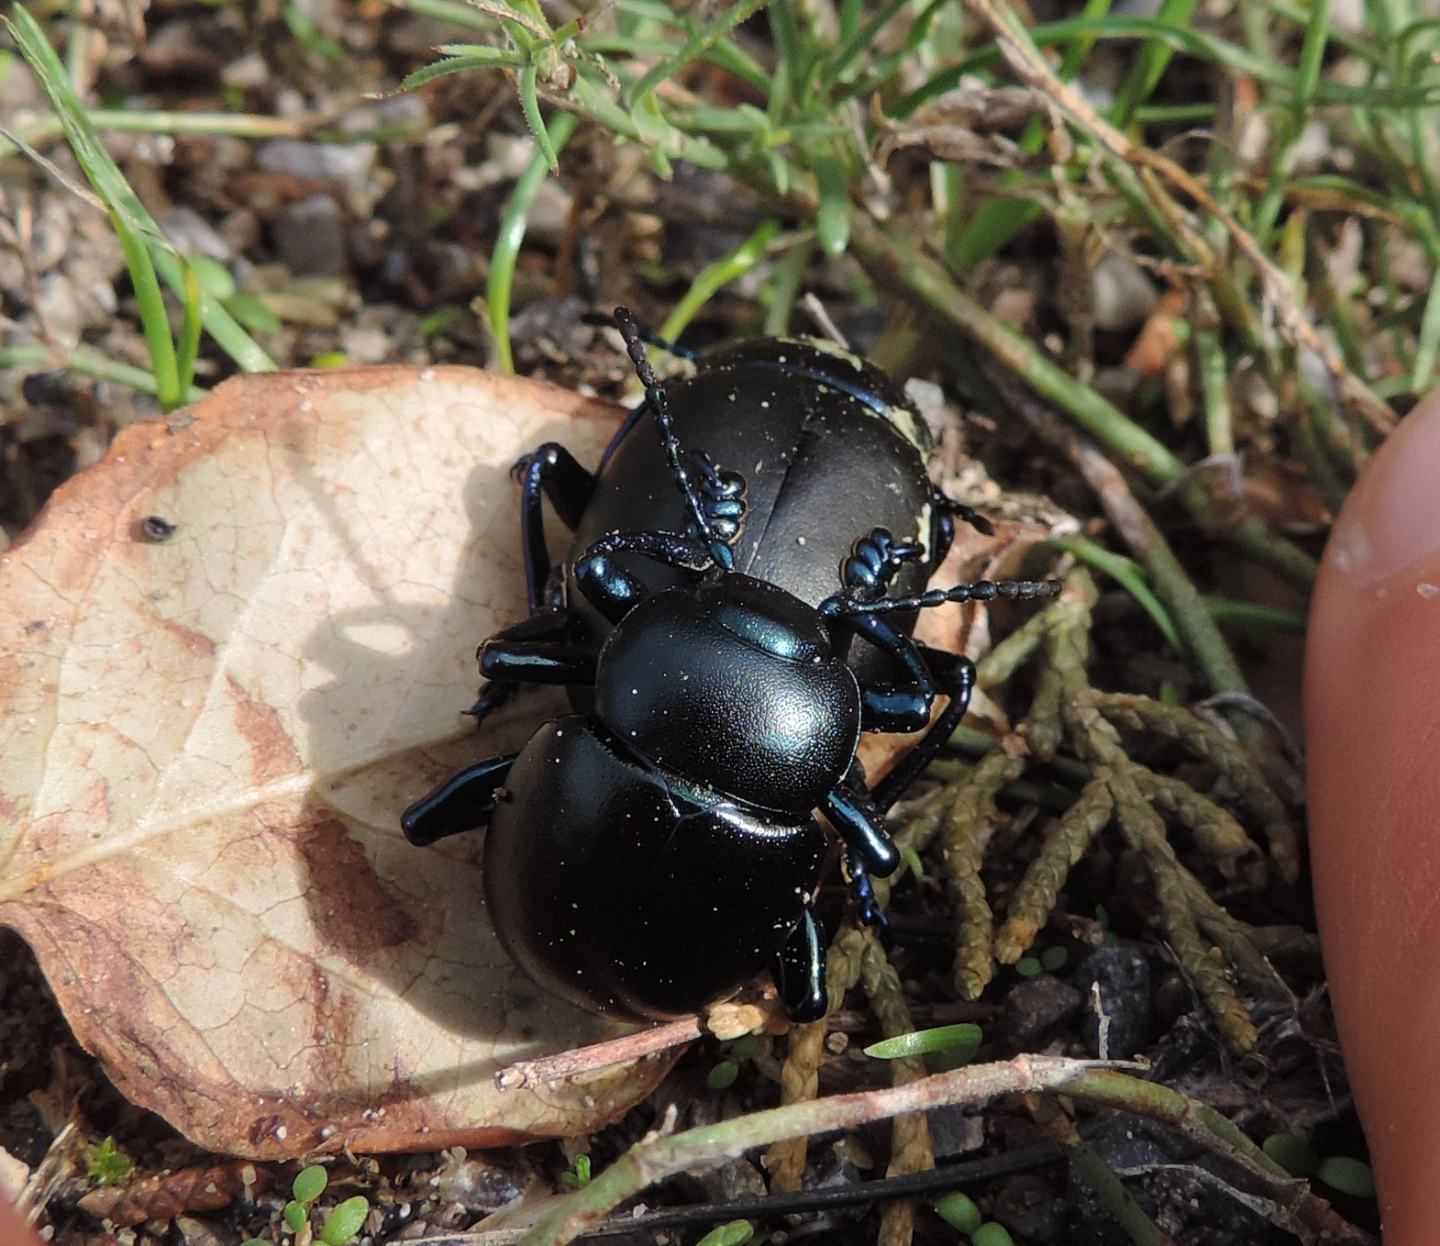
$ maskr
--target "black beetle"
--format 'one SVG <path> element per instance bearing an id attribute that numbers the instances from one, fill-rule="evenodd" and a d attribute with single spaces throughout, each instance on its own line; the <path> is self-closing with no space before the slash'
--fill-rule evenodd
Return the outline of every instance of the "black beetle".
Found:
<path id="1" fill-rule="evenodd" d="M 899 865 L 882 814 L 950 736 L 967 705 L 974 669 L 965 658 L 918 646 L 907 634 L 916 610 L 943 602 L 1048 596 L 1055 583 L 991 582 L 906 594 L 927 575 L 953 533 L 953 514 L 984 522 L 936 493 L 924 472 L 922 425 L 876 369 L 808 342 L 768 340 L 720 353 L 673 395 L 657 382 L 631 314 L 619 308 L 614 316 L 642 382 L 657 436 L 648 450 L 628 419 L 602 461 L 599 483 L 556 444 L 521 460 L 522 521 L 532 616 L 481 645 L 481 669 L 491 680 L 474 712 L 481 715 L 523 682 L 566 684 L 586 711 L 544 725 L 521 751 L 462 770 L 403 814 L 404 833 L 416 844 L 487 826 L 485 886 L 490 915 L 508 953 L 540 985 L 580 1006 L 623 1017 L 660 1018 L 691 1012 L 730 993 L 770 963 L 788 1013 L 799 1021 L 824 1014 L 823 941 L 809 905 L 825 859 L 826 838 L 812 811 L 820 807 L 841 835 L 864 916 L 876 918 L 867 880 Z M 926 725 L 937 693 L 951 702 L 891 774 L 870 792 L 855 757 L 861 731 L 914 731 Z M 539 516 L 542 492 L 576 534 L 578 553 L 552 569 Z M 879 480 L 877 508 L 913 540 L 852 514 L 866 481 Z M 727 468 L 759 456 L 750 473 L 765 485 L 760 534 L 746 476 Z M 877 660 L 846 661 L 857 634 Z M 687 449 L 678 430 L 695 426 L 706 446 Z M 845 496 L 824 506 L 826 480 Z M 839 439 L 860 429 L 858 453 Z"/>
<path id="2" fill-rule="evenodd" d="M 986 518 L 936 489 L 925 470 L 933 445 L 924 421 L 888 376 L 866 361 L 823 340 L 767 338 L 742 342 L 697 356 L 662 342 L 664 349 L 696 360 L 696 374 L 666 387 L 674 437 L 690 449 L 699 497 L 718 533 L 731 534 L 743 509 L 746 522 L 733 551 L 735 569 L 782 587 L 815 606 L 835 590 L 835 568 L 849 553 L 856 536 L 876 528 L 909 535 L 924 551 L 894 572 L 893 589 L 910 594 L 922 588 L 949 548 L 958 516 L 985 533 L 994 532 Z M 653 414 L 654 404 L 646 400 L 625 421 L 591 474 L 559 443 L 546 443 L 513 468 L 521 483 L 521 528 L 530 617 L 492 638 L 481 670 L 490 680 L 470 712 L 480 719 L 536 675 L 509 667 L 514 659 L 502 642 L 530 645 L 552 642 L 597 653 L 610 627 L 573 583 L 574 564 L 600 535 L 619 530 L 683 531 L 689 522 L 687 495 L 673 486 L 663 436 L 631 434 Z M 621 564 L 653 591 L 682 583 L 687 574 L 631 555 L 618 555 Z M 573 536 L 564 561 L 553 564 L 545 536 L 541 501 L 546 497 Z M 866 648 L 856 655 L 861 673 L 878 674 L 885 666 Z M 587 685 L 571 685 L 571 699 L 577 710 L 589 706 Z M 628 341 L 634 359 L 643 335 L 631 320 Z M 716 462 L 735 470 L 720 474 Z"/>

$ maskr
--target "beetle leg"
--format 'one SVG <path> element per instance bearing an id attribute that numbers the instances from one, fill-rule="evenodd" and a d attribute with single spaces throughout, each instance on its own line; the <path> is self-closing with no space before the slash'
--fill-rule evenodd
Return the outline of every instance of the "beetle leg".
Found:
<path id="1" fill-rule="evenodd" d="M 612 623 L 617 623 L 650 592 L 639 579 L 618 564 L 612 556 L 624 553 L 640 555 L 670 567 L 682 570 L 703 571 L 714 565 L 713 552 L 704 542 L 669 532 L 611 532 L 593 543 L 575 564 L 574 575 L 577 584 L 600 613 Z"/>
<path id="2" fill-rule="evenodd" d="M 825 947 L 823 934 L 807 898 L 802 915 L 788 935 L 782 949 L 776 954 L 772 967 L 772 974 L 788 1017 L 795 1022 L 809 1022 L 821 1020 L 829 1009 L 825 981 Z"/>
<path id="3" fill-rule="evenodd" d="M 470 707 L 461 713 L 474 719 L 478 728 L 489 714 L 512 700 L 519 690 L 519 683 L 512 680 L 487 680 L 481 686 L 475 700 Z"/>
<path id="4" fill-rule="evenodd" d="M 871 873 L 862 860 L 854 854 L 847 851 L 845 865 L 850 878 L 850 892 L 855 903 L 857 916 L 862 923 L 873 928 L 887 948 L 891 942 L 891 930 L 889 921 L 875 894 Z"/>
<path id="5" fill-rule="evenodd" d="M 870 873 L 883 877 L 889 876 L 898 868 L 901 858 L 884 825 L 883 815 L 877 808 L 858 777 L 858 772 L 853 770 L 827 796 L 822 807 L 844 842 L 852 862 L 858 861 Z"/>
<path id="6" fill-rule="evenodd" d="M 650 409 L 648 402 L 642 399 L 640 403 L 629 411 L 603 452 L 600 460 L 599 471 L 603 472 L 611 459 L 639 421 Z"/>
<path id="7" fill-rule="evenodd" d="M 456 773 L 406 809 L 401 818 L 401 825 L 406 837 L 413 845 L 426 846 L 446 837 L 485 826 L 496 809 L 496 793 L 503 783 L 517 755 L 509 754 L 491 758 Z"/>
<path id="8" fill-rule="evenodd" d="M 497 638 L 482 643 L 479 652 L 481 673 L 492 681 L 569 685 L 588 685 L 594 682 L 596 655 L 588 650 L 559 641 L 540 640 L 528 641 L 514 641 Z"/>
<path id="9" fill-rule="evenodd" d="M 563 446 L 553 442 L 544 444 L 515 463 L 511 473 L 521 480 L 521 533 L 530 609 L 538 613 L 545 605 L 553 565 L 545 538 L 541 496 L 549 499 L 562 523 L 572 530 L 577 526 L 595 488 L 596 477 L 580 465 Z"/>
<path id="10" fill-rule="evenodd" d="M 937 691 L 949 698 L 948 704 L 927 730 L 925 734 L 871 790 L 871 796 L 878 810 L 884 815 L 928 766 L 949 740 L 962 720 L 968 708 L 976 674 L 973 662 L 961 655 L 916 644 L 916 648 L 934 679 Z"/>
<path id="11" fill-rule="evenodd" d="M 929 722 L 936 686 L 914 642 L 878 615 L 863 615 L 844 621 L 860 635 L 894 660 L 908 678 L 899 684 L 863 683 L 861 687 L 862 731 L 888 733 L 908 733 L 924 729 Z"/>
<path id="12" fill-rule="evenodd" d="M 959 518 L 981 533 L 987 535 L 994 535 L 995 529 L 987 516 L 967 505 L 953 500 L 937 487 L 931 489 L 928 567 L 932 573 L 944 559 L 954 541 L 955 533 L 955 519 Z"/>
<path id="13" fill-rule="evenodd" d="M 570 616 L 552 592 L 550 602 L 544 609 L 493 635 L 485 644 L 511 645 L 519 642 L 531 642 L 553 640 L 563 637 L 569 626 Z M 495 709 L 509 702 L 519 690 L 521 678 L 500 678 L 489 679 L 482 685 L 475 703 L 465 713 L 477 720 L 477 726 Z M 477 650 L 477 660 L 482 656 Z"/>
<path id="14" fill-rule="evenodd" d="M 512 465 L 511 474 L 521 481 L 521 539 L 530 617 L 490 638 L 489 643 L 529 642 L 554 639 L 564 633 L 570 618 L 563 606 L 563 570 L 552 563 L 545 538 L 542 498 L 548 498 L 561 521 L 572 530 L 578 523 L 595 487 L 595 476 L 580 465 L 563 446 L 547 442 Z M 520 682 L 546 682 L 529 675 L 518 663 L 512 672 L 500 660 L 492 677 L 482 686 L 475 702 L 465 713 L 476 719 L 477 727 L 490 712 L 514 698 Z"/>
<path id="15" fill-rule="evenodd" d="M 888 529 L 877 527 L 854 543 L 850 554 L 841 565 L 841 585 L 848 594 L 862 600 L 875 600 L 881 597 L 904 563 L 921 557 L 926 551 L 916 543 L 897 541 Z"/>

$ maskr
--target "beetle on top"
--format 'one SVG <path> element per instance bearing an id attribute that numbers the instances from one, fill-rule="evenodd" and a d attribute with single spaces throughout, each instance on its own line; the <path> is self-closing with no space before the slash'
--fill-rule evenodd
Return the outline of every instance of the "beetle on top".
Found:
<path id="1" fill-rule="evenodd" d="M 768 966 L 790 1017 L 808 1021 L 825 1013 L 824 941 L 810 904 L 826 860 L 826 834 L 813 814 L 819 808 L 839 834 L 862 919 L 879 921 L 869 877 L 889 875 L 899 864 L 883 815 L 952 734 L 967 706 L 975 669 L 965 657 L 922 646 L 909 635 L 919 609 L 951 601 L 1041 598 L 1059 590 L 1056 581 L 986 582 L 922 591 L 952 540 L 957 515 L 986 531 L 987 521 L 934 488 L 925 471 L 929 433 L 891 381 L 868 363 L 814 340 L 759 339 L 704 355 L 691 379 L 666 388 L 652 372 L 635 318 L 622 307 L 614 318 L 646 393 L 591 473 L 554 442 L 517 463 L 530 616 L 480 646 L 480 667 L 488 682 L 472 712 L 480 718 L 526 683 L 565 684 L 577 712 L 541 726 L 520 753 L 490 758 L 459 772 L 405 811 L 401 825 L 414 844 L 485 827 L 485 903 L 507 953 L 540 986 L 584 1008 L 622 1017 L 656 1020 L 692 1012 L 729 995 Z M 869 789 L 855 756 L 861 732 L 916 732 L 926 732 L 885 779 Z M 543 529 L 542 497 L 574 534 L 568 555 L 553 563 Z M 931 722 L 936 696 L 949 702 Z"/>

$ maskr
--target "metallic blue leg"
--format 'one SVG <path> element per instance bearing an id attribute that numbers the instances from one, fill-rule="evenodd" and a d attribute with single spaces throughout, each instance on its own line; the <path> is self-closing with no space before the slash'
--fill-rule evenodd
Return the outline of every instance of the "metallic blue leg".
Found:
<path id="1" fill-rule="evenodd" d="M 788 1017 L 795 1022 L 810 1022 L 822 1019 L 827 1012 L 828 1002 L 825 981 L 825 945 L 823 933 L 807 901 L 804 912 L 774 960 L 772 974 Z"/>
<path id="2" fill-rule="evenodd" d="M 427 846 L 449 836 L 484 827 L 496 809 L 496 794 L 508 774 L 517 754 L 509 754 L 488 759 L 451 776 L 428 794 L 408 807 L 402 815 L 401 826 L 408 840 L 414 845 Z"/>

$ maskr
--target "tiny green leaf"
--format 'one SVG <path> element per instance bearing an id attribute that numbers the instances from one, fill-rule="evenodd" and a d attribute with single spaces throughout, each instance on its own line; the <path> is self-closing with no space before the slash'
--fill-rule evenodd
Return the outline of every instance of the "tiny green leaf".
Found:
<path id="1" fill-rule="evenodd" d="M 237 292 L 233 276 L 227 267 L 209 256 L 200 254 L 187 257 L 189 265 L 203 291 L 215 299 L 223 300 L 231 298 Z"/>
<path id="2" fill-rule="evenodd" d="M 344 1246 L 357 1236 L 369 1211 L 369 1203 L 365 1197 L 358 1195 L 345 1200 L 329 1213 L 320 1232 L 320 1240 L 327 1246 Z"/>
<path id="3" fill-rule="evenodd" d="M 569 1189 L 578 1189 L 588 1184 L 592 1178 L 592 1168 L 589 1154 L 582 1154 L 576 1156 L 572 1163 L 572 1170 L 561 1174 L 560 1179 L 561 1184 Z"/>
<path id="4" fill-rule="evenodd" d="M 255 332 L 273 332 L 282 328 L 284 322 L 258 295 L 241 291 L 226 301 L 225 306 L 228 313 L 246 329 Z"/>
<path id="5" fill-rule="evenodd" d="M 1068 962 L 1068 952 L 1064 947 L 1049 947 L 1040 955 L 1040 962 L 1043 969 L 1047 972 L 1056 972 Z"/>
<path id="6" fill-rule="evenodd" d="M 326 1169 L 319 1165 L 311 1165 L 301 1170 L 293 1180 L 292 1191 L 295 1201 L 306 1207 L 318 1199 L 327 1186 L 328 1176 Z"/>
<path id="7" fill-rule="evenodd" d="M 879 1059 L 894 1059 L 940 1053 L 944 1053 L 952 1057 L 964 1053 L 962 1063 L 973 1057 L 982 1040 L 982 1032 L 979 1026 L 971 1023 L 960 1023 L 895 1036 L 877 1042 L 863 1049 L 866 1055 Z"/>
<path id="8" fill-rule="evenodd" d="M 497 49 L 487 49 L 485 53 L 447 56 L 412 72 L 402 80 L 401 90 L 412 91 L 439 78 L 474 69 L 489 69 L 499 65 L 518 67 L 523 64 L 523 57 L 517 53 L 504 53 Z M 499 52 L 496 56 L 488 55 L 489 50 Z"/>
<path id="9" fill-rule="evenodd" d="M 746 1220 L 737 1220 L 715 1227 L 698 1242 L 696 1246 L 739 1246 L 751 1240 L 754 1235 L 753 1226 Z"/>
<path id="10" fill-rule="evenodd" d="M 1314 1175 L 1319 1163 L 1319 1158 L 1305 1135 L 1301 1133 L 1277 1133 L 1269 1136 L 1262 1143 L 1263 1152 L 1297 1178 L 1306 1178 Z"/>
<path id="11" fill-rule="evenodd" d="M 983 1223 L 983 1216 L 979 1208 L 972 1198 L 963 1192 L 957 1191 L 943 1196 L 934 1205 L 935 1212 L 950 1226 L 964 1233 L 973 1233 Z"/>
<path id="12" fill-rule="evenodd" d="M 758 1053 L 760 1045 L 758 1039 L 753 1035 L 745 1035 L 731 1043 L 730 1054 L 735 1061 L 742 1063 L 751 1059 Z"/>
<path id="13" fill-rule="evenodd" d="M 463 312 L 457 307 L 448 305 L 439 308 L 421 318 L 417 326 L 419 333 L 427 338 L 441 334 L 463 319 Z"/>
<path id="14" fill-rule="evenodd" d="M 1005 1227 L 997 1222 L 990 1221 L 980 1225 L 971 1235 L 972 1246 L 1014 1246 L 1014 1240 Z"/>
<path id="15" fill-rule="evenodd" d="M 1027 956 L 1020 959 L 1015 965 L 1015 970 L 1018 975 L 1025 978 L 1033 977 L 1038 975 L 1044 970 L 1038 958 Z"/>
<path id="16" fill-rule="evenodd" d="M 1341 1193 L 1364 1199 L 1374 1199 L 1376 1192 L 1372 1172 L 1368 1164 L 1360 1160 L 1343 1156 L 1327 1156 L 1319 1162 L 1315 1175 L 1322 1183 Z"/>
<path id="17" fill-rule="evenodd" d="M 739 1065 L 733 1060 L 727 1059 L 719 1062 L 713 1066 L 708 1075 L 707 1082 L 710 1089 L 718 1091 L 727 1089 L 734 1084 L 737 1079 L 739 1071 Z"/>
<path id="18" fill-rule="evenodd" d="M 295 1201 L 290 1201 L 284 1206 L 283 1217 L 286 1225 L 292 1233 L 298 1233 L 307 1224 L 307 1214 L 304 1206 Z"/>
<path id="19" fill-rule="evenodd" d="M 900 846 L 901 854 L 908 870 L 917 881 L 925 881 L 927 877 L 919 854 L 910 845 Z"/>

